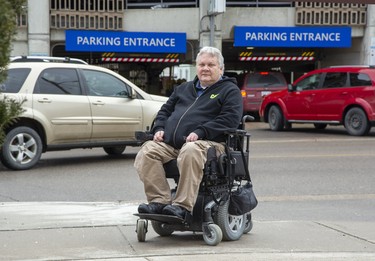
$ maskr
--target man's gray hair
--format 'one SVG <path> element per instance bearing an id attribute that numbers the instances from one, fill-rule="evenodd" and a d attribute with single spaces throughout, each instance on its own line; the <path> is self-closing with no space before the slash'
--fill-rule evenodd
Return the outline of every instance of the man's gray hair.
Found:
<path id="1" fill-rule="evenodd" d="M 202 48 L 197 55 L 197 56 L 196 60 L 198 61 L 200 56 L 203 54 L 209 54 L 217 58 L 219 63 L 219 67 L 223 70 L 224 70 L 224 58 L 220 50 L 217 48 L 209 46 L 206 46 Z"/>

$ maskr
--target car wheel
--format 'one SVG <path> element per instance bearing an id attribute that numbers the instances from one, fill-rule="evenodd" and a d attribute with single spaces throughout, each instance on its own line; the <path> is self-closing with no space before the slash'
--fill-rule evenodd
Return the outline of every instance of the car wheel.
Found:
<path id="1" fill-rule="evenodd" d="M 42 143 L 41 139 L 39 135 L 36 131 L 31 128 L 27 127 L 17 127 L 10 131 L 6 136 L 3 144 L 1 150 L 1 160 L 4 166 L 11 169 L 16 170 L 24 170 L 29 169 L 36 165 L 40 158 L 42 153 Z"/>
<path id="2" fill-rule="evenodd" d="M 117 146 L 113 147 L 103 147 L 104 151 L 109 155 L 121 155 L 124 151 L 126 148 L 126 146 Z"/>
<path id="3" fill-rule="evenodd" d="M 346 113 L 344 121 L 344 125 L 347 131 L 350 135 L 357 136 L 362 136 L 368 134 L 369 131 L 371 127 L 365 113 L 362 109 L 355 107 L 353 108 L 352 108 Z"/>
<path id="4" fill-rule="evenodd" d="M 275 131 L 279 131 L 283 129 L 284 125 L 284 121 L 282 113 L 278 106 L 274 105 L 269 109 L 268 115 L 268 119 L 269 125 L 271 130 Z"/>
<path id="5" fill-rule="evenodd" d="M 315 129 L 322 130 L 326 128 L 327 126 L 327 124 L 315 123 L 314 125 Z"/>

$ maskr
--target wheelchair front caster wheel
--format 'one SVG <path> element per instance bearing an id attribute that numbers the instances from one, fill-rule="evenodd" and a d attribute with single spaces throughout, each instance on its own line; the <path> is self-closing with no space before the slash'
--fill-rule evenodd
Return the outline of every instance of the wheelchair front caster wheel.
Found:
<path id="1" fill-rule="evenodd" d="M 147 230 L 148 224 L 147 220 L 143 219 L 138 219 L 137 222 L 136 229 L 137 237 L 139 242 L 145 242 Z"/>
<path id="2" fill-rule="evenodd" d="M 167 225 L 157 221 L 151 221 L 151 224 L 153 228 L 156 233 L 163 237 L 168 236 L 169 236 L 175 231 L 172 228 Z"/>
<path id="3" fill-rule="evenodd" d="M 218 225 L 214 224 L 208 224 L 203 227 L 203 236 L 205 243 L 211 246 L 215 246 L 219 244 L 222 240 L 223 236 L 221 228 Z"/>
<path id="4" fill-rule="evenodd" d="M 252 229 L 253 227 L 253 223 L 251 213 L 247 213 L 246 215 L 245 213 L 246 219 L 245 228 L 243 232 L 243 234 L 249 233 Z"/>

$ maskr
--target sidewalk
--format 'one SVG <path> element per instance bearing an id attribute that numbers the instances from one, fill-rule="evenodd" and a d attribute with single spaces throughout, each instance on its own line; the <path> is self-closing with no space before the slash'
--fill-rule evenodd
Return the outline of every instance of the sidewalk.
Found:
<path id="1" fill-rule="evenodd" d="M 138 209 L 136 205 L 116 203 L 25 202 L 21 203 L 0 203 L 0 260 L 126 260 L 133 261 L 206 260 L 224 261 L 231 260 L 328 260 L 332 261 L 345 260 L 375 260 L 375 222 L 360 223 L 297 221 L 260 221 L 254 220 L 254 229 L 248 234 L 243 235 L 239 241 L 222 242 L 214 247 L 206 245 L 201 234 L 189 232 L 175 232 L 169 237 L 161 237 L 157 235 L 149 223 L 149 230 L 146 236 L 146 242 L 138 242 L 135 227 L 137 217 L 132 215 Z"/>

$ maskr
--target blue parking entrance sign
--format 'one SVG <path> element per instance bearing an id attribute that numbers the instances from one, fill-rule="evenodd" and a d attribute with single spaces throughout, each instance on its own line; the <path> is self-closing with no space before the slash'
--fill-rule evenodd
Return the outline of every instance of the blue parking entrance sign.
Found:
<path id="1" fill-rule="evenodd" d="M 351 47 L 351 27 L 345 26 L 315 27 L 257 27 L 235 26 L 234 31 L 234 46 L 261 47 L 327 47 L 336 48 Z"/>
<path id="2" fill-rule="evenodd" d="M 186 53 L 186 33 L 169 33 L 165 32 L 161 33 L 155 32 L 115 32 L 101 31 L 79 30 L 66 30 L 66 51 L 98 52 L 118 52 L 141 53 Z"/>

